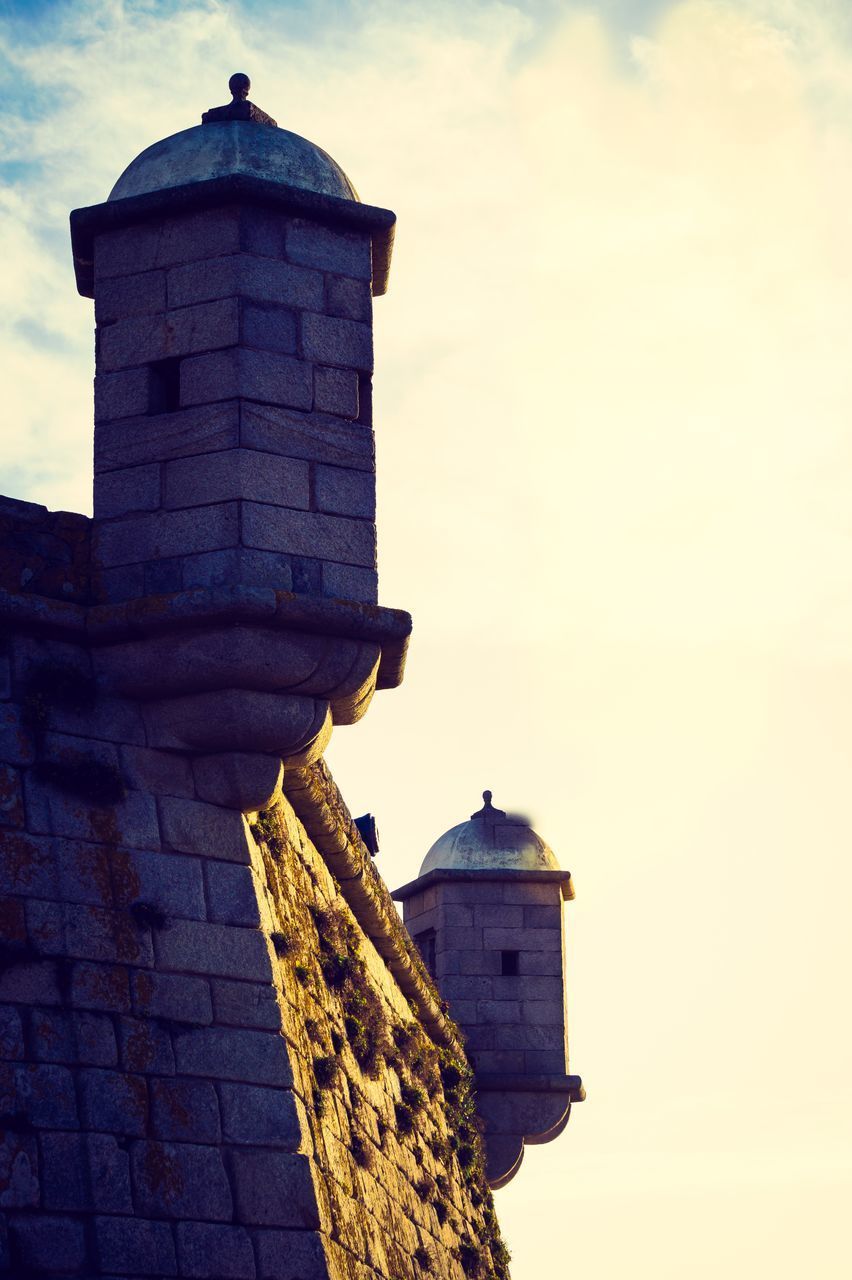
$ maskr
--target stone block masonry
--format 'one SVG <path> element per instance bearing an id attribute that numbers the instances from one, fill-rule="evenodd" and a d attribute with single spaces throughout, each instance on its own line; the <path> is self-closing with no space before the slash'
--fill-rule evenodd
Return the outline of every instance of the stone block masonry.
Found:
<path id="1" fill-rule="evenodd" d="M 474 1048 L 478 1074 L 562 1074 L 566 1071 L 567 1053 L 564 978 L 564 927 L 561 884 L 498 878 L 451 881 L 436 889 L 430 886 L 406 899 L 406 923 L 416 941 L 425 930 L 436 931 L 435 973 L 443 993 Z M 503 956 L 512 955 L 514 968 L 506 973 Z"/>
<path id="2" fill-rule="evenodd" d="M 66 512 L 50 512 L 43 506 L 0 496 L 0 588 L 15 593 L 19 592 L 74 602 L 87 601 L 90 597 L 90 521 L 84 516 Z"/>
<path id="3" fill-rule="evenodd" d="M 100 570 L 93 588 L 102 600 L 115 601 L 233 580 L 323 597 L 376 601 L 375 483 L 370 384 L 373 363 L 370 234 L 336 229 L 247 204 L 164 218 L 161 235 L 145 224 L 96 234 L 94 278 L 96 321 L 94 553 Z"/>
<path id="4" fill-rule="evenodd" d="M 163 143 L 129 166 L 106 203 L 71 213 L 77 289 L 96 303 L 94 519 L 0 501 L 0 614 L 0 1268 L 17 1277 L 236 1280 L 508 1280 L 507 1259 L 494 1219 L 469 1061 L 321 756 L 335 727 L 359 721 L 375 693 L 401 683 L 411 618 L 377 604 L 372 297 L 385 291 L 395 215 L 364 204 L 325 152 L 282 130 L 245 98 L 246 76 L 232 78 L 233 104 L 204 114 L 204 124 L 166 141 L 190 164 L 163 172 Z M 479 932 L 498 923 L 469 919 L 458 925 Z M 519 929 L 545 929 L 547 921 L 521 918 Z"/>
<path id="5" fill-rule="evenodd" d="M 344 876 L 340 842 L 360 839 L 326 771 L 312 791 L 308 775 L 291 786 L 318 833 L 313 838 L 281 790 L 261 815 L 209 802 L 213 762 L 146 746 L 138 705 L 97 691 L 87 646 L 12 627 L 5 638 L 0 744 L 14 802 L 3 811 L 0 844 L 0 1236 L 9 1275 L 273 1280 L 414 1280 L 507 1274 L 481 1164 L 472 1112 L 458 1099 L 469 1069 L 447 1023 L 427 1021 L 410 1000 L 429 980 L 394 932 L 375 933 L 382 887 L 366 849 L 355 850 L 369 874 L 358 877 L 362 917 L 345 900 L 329 864 Z M 548 1053 L 546 1028 L 521 1028 L 530 1052 Z M 325 493 L 344 495 L 329 464 Z M 404 991 L 395 973 L 410 973 L 417 967 Z"/>

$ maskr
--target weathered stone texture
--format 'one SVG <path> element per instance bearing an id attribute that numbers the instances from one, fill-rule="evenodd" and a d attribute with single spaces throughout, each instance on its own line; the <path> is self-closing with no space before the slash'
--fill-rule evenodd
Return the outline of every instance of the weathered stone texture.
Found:
<path id="1" fill-rule="evenodd" d="M 230 450 L 222 452 L 206 454 L 198 458 L 174 460 L 165 466 L 164 506 L 177 509 L 237 498 L 251 493 L 257 501 L 305 510 L 310 508 L 309 470 L 307 462 L 252 450 Z"/>
<path id="2" fill-rule="evenodd" d="M 3 497 L 0 501 L 0 590 L 29 593 L 69 601 L 87 601 L 90 595 L 89 565 L 91 521 L 84 516 L 66 512 L 50 512 L 43 506 Z"/>
<path id="3" fill-rule="evenodd" d="M 378 578 L 375 570 L 350 565 L 325 562 L 322 566 L 322 593 L 325 597 L 348 600 L 353 599 L 374 603 L 378 601 Z"/>
<path id="4" fill-rule="evenodd" d="M 177 974 L 137 971 L 133 973 L 132 989 L 134 1010 L 137 1014 L 184 1024 L 207 1025 L 213 1021 L 213 1009 L 209 981 L 200 977 Z"/>
<path id="5" fill-rule="evenodd" d="M 453 1014 L 462 1026 L 476 1060 L 477 1073 L 565 1076 L 567 1059 L 565 1018 L 562 896 L 560 884 L 509 879 L 448 880 L 426 887 L 405 900 L 405 919 L 415 941 L 428 929 L 436 933 L 436 975 L 443 995 L 451 1002 Z M 518 974 L 503 973 L 502 953 L 517 953 Z"/>
<path id="6" fill-rule="evenodd" d="M 294 219 L 286 227 L 286 252 L 291 261 L 368 282 L 372 276 L 371 246 L 368 237 L 354 233 L 319 227 L 314 223 Z"/>
<path id="7" fill-rule="evenodd" d="M 166 359 L 232 346 L 238 342 L 240 330 L 240 309 L 235 299 L 222 299 L 176 310 L 156 316 L 134 316 L 100 328 L 98 350 L 98 372 L 108 373 Z"/>
<path id="8" fill-rule="evenodd" d="M 174 688 L 179 643 L 160 651 L 135 609 L 88 611 L 80 606 L 154 596 L 155 628 L 169 615 L 172 594 L 210 586 L 254 588 L 277 619 L 283 593 L 376 603 L 375 464 L 369 376 L 372 364 L 371 234 L 286 216 L 278 210 L 230 205 L 97 234 L 94 247 L 97 341 L 94 521 L 23 504 L 0 502 L 0 588 L 39 597 L 25 626 L 0 653 L 0 924 L 4 940 L 0 992 L 0 1211 L 0 1264 L 20 1273 L 224 1280 L 421 1280 L 426 1258 L 441 1280 L 464 1280 L 462 1246 L 479 1249 L 484 1270 L 491 1268 L 490 1200 L 481 1180 L 471 1114 L 462 1125 L 441 1079 L 437 1043 L 450 1044 L 444 1066 L 460 1051 L 394 914 L 392 928 L 378 906 L 387 894 L 370 865 L 358 922 L 330 868 L 344 878 L 334 830 L 356 831 L 335 791 L 312 839 L 279 789 L 283 754 L 321 750 L 334 716 L 353 720 L 373 691 L 379 644 L 311 638 L 303 672 L 271 629 L 259 643 L 273 676 L 259 689 L 234 682 L 208 688 L 204 657 Z M 95 628 L 118 626 L 126 627 L 111 650 L 143 640 L 150 663 L 140 689 L 111 678 Z M 487 928 L 545 929 L 544 917 L 476 920 L 462 903 L 456 927 L 481 936 Z M 257 802 L 275 809 L 244 817 L 250 754 L 259 752 Z M 340 992 L 356 973 L 359 1003 L 346 1005 Z M 559 1047 L 537 1039 L 521 1051 L 546 1055 Z M 323 940 L 322 928 L 338 930 L 336 951 Z M 484 986 L 469 998 L 484 1005 L 494 997 Z"/>
<path id="9" fill-rule="evenodd" d="M 252 1241 L 244 1227 L 185 1222 L 177 1224 L 176 1233 L 179 1265 L 181 1275 L 206 1280 L 212 1276 L 220 1280 L 253 1280 L 256 1274 Z"/>
<path id="10" fill-rule="evenodd" d="M 130 317 L 154 315 L 166 309 L 166 272 L 154 270 L 123 277 L 119 280 L 101 280 L 95 301 L 95 317 L 98 325 L 107 324 Z M 195 298 L 189 301 L 201 301 L 207 299 Z"/>
<path id="11" fill-rule="evenodd" d="M 251 858 L 253 842 L 246 820 L 240 812 L 195 800 L 166 797 L 158 801 L 164 843 L 173 850 L 247 864 Z"/>
<path id="12" fill-rule="evenodd" d="M 136 1210 L 143 1216 L 226 1222 L 232 1220 L 233 1200 L 229 1181 L 220 1149 L 211 1145 L 144 1140 L 131 1144 L 131 1164 Z"/>
<path id="13" fill-rule="evenodd" d="M 0 1110 L 18 1126 L 0 1141 L 0 1208 L 7 1213 L 10 1266 L 65 1274 L 55 1260 L 84 1275 L 259 1277 L 420 1280 L 419 1248 L 429 1251 L 437 1275 L 462 1280 L 456 1249 L 462 1239 L 487 1239 L 481 1204 L 471 1202 L 463 1171 L 452 1154 L 438 1077 L 429 1100 L 392 1048 L 394 1029 L 416 1027 L 408 1001 L 346 904 L 325 863 L 286 800 L 253 829 L 240 812 L 198 797 L 190 761 L 133 741 L 138 723 L 130 705 L 111 697 L 108 712 L 49 705 L 36 733 L 21 718 L 32 675 L 57 660 L 87 679 L 88 665 L 72 645 L 17 645 L 10 650 L 11 681 L 2 719 L 8 768 L 21 781 L 21 826 L 8 829 L 0 860 L 0 920 L 9 955 L 0 978 Z M 338 991 L 323 968 L 317 922 L 329 912 L 351 932 L 381 1015 L 371 1032 L 385 1044 L 373 1070 L 359 1065 Z M 87 760 L 129 785 L 125 798 L 108 803 L 72 794 L 38 773 L 46 752 L 54 762 Z M 508 1067 L 511 1053 L 558 1054 L 545 1026 L 521 1025 L 518 1045 L 485 1049 Z M 210 797 L 222 765 L 197 770 Z M 470 908 L 460 904 L 458 929 L 469 928 Z M 414 1123 L 407 1125 L 405 1096 L 415 1104 Z M 546 923 L 536 916 L 519 927 L 535 931 Z M 99 736 L 84 736 L 86 713 Z"/>
<path id="14" fill-rule="evenodd" d="M 50 1210 L 83 1212 L 92 1210 L 107 1213 L 133 1213 L 128 1154 L 111 1134 L 76 1134 L 57 1132 L 44 1132 L 40 1137 L 42 1185 L 44 1206 Z"/>
<path id="15" fill-rule="evenodd" d="M 354 419 L 358 417 L 359 409 L 359 380 L 356 372 L 343 368 L 334 368 L 318 365 L 314 370 L 314 407 L 319 411 L 338 415 L 344 418 Z"/>
<path id="16" fill-rule="evenodd" d="M 188 510 L 164 511 L 100 523 L 95 532 L 96 554 L 100 565 L 106 568 L 148 561 L 170 556 L 213 550 L 233 545 L 238 541 L 239 511 L 237 502 L 222 502 Z"/>
<path id="17" fill-rule="evenodd" d="M 292 307 L 321 311 L 323 307 L 323 277 L 320 272 L 244 253 L 210 259 L 202 264 L 189 264 L 171 269 L 168 273 L 168 306 L 174 308 L 219 298 L 243 297 L 269 303 L 285 303 Z M 361 314 L 352 318 L 361 319 Z"/>
<path id="18" fill-rule="evenodd" d="M 260 889 L 250 868 L 211 861 L 206 868 L 206 884 L 210 919 L 220 923 L 257 928 L 262 924 L 262 914 L 260 906 Z"/>
<path id="19" fill-rule="evenodd" d="M 372 296 L 368 282 L 347 276 L 327 275 L 326 280 L 326 309 L 329 314 L 367 323 L 372 320 Z"/>
<path id="20" fill-rule="evenodd" d="M 99 477 L 106 472 L 148 462 L 160 463 L 175 458 L 192 457 L 214 451 L 235 448 L 240 442 L 240 408 L 235 401 L 174 413 L 162 413 L 140 418 L 147 406 L 147 380 L 144 396 L 133 402 L 136 407 L 128 409 L 127 413 L 108 415 L 118 420 L 102 422 L 96 413 L 94 469 L 96 494 L 100 483 Z"/>
<path id="21" fill-rule="evenodd" d="M 157 936 L 157 955 L 159 963 L 166 969 L 230 977 L 243 977 L 262 981 L 269 974 L 267 946 L 262 934 L 256 930 L 236 928 L 210 923 L 186 920 L 175 921 Z"/>
<path id="22" fill-rule="evenodd" d="M 96 375 L 94 386 L 94 414 L 96 423 L 147 414 L 150 400 L 151 383 L 149 370 L 143 367 L 124 370 L 117 372 L 103 372 Z M 96 439 L 103 439 L 96 431 Z"/>
<path id="23" fill-rule="evenodd" d="M 375 484 L 372 477 L 362 472 L 326 466 L 316 466 L 314 473 L 314 490 L 317 509 L 328 513 L 373 519 L 375 515 Z"/>
<path id="24" fill-rule="evenodd" d="M 113 1022 L 104 1015 L 86 1012 L 62 1012 L 52 1008 L 33 1008 L 29 1014 L 29 1039 L 33 1056 L 40 1061 L 114 1067 L 118 1061 L 118 1050 Z M 6 1051 L 6 1057 L 23 1056 L 23 1041 L 21 1041 L 21 1051 L 17 1056 Z"/>
<path id="25" fill-rule="evenodd" d="M 375 527 L 369 522 L 311 512 L 298 512 L 252 502 L 244 502 L 242 517 L 243 538 L 247 545 L 262 549 L 290 553 L 361 566 L 373 569 L 376 561 Z"/>
<path id="26" fill-rule="evenodd" d="M 218 1098 L 213 1084 L 206 1080 L 163 1079 L 155 1078 L 149 1084 L 151 1130 L 157 1138 L 208 1143 L 220 1143 L 221 1137 Z"/>
<path id="27" fill-rule="evenodd" d="M 370 472 L 374 470 L 374 443 L 371 431 L 365 427 L 327 414 L 315 415 L 300 414 L 275 406 L 245 404 L 240 409 L 240 440 L 243 446 L 282 454 L 288 456 Z"/>
<path id="28" fill-rule="evenodd" d="M 103 1217 L 95 1219 L 96 1255 L 100 1268 L 99 1274 L 124 1276 L 133 1273 L 159 1277 L 176 1276 L 178 1272 L 172 1229 L 168 1222 L 147 1220 L 140 1216 L 132 1217 Z"/>
<path id="29" fill-rule="evenodd" d="M 236 252 L 240 249 L 240 225 L 239 210 L 234 207 L 209 210 L 162 219 L 158 222 L 106 232 L 98 236 L 95 248 L 95 264 L 96 296 L 101 280 L 134 275 L 141 272 Z"/>
<path id="30" fill-rule="evenodd" d="M 60 1268 L 57 1264 L 61 1260 L 61 1274 L 79 1274 L 86 1260 L 86 1246 L 82 1222 L 66 1216 L 41 1214 L 37 1217 L 11 1216 L 9 1223 L 9 1231 L 11 1255 L 20 1274 L 56 1274 Z"/>
<path id="31" fill-rule="evenodd" d="M 372 334 L 369 326 L 350 320 L 307 313 L 303 316 L 301 330 L 303 351 L 306 358 L 318 364 L 329 366 L 338 366 L 368 372 L 372 371 L 373 362 Z"/>
<path id="32" fill-rule="evenodd" d="M 333 474 L 335 468 L 374 473 L 369 376 L 372 366 L 371 240 L 368 233 L 337 229 L 269 210 L 234 205 L 162 220 L 162 235 L 146 224 L 98 234 L 94 247 L 97 343 L 95 464 L 96 596 L 117 602 L 207 584 L 245 581 L 318 596 L 375 601 L 375 488 L 368 476 Z"/>
<path id="33" fill-rule="evenodd" d="M 113 471 L 102 478 L 95 492 L 95 516 L 98 520 L 135 512 L 157 511 L 161 504 L 161 468 L 157 463 L 144 464 Z"/>
<path id="34" fill-rule="evenodd" d="M 313 406 L 313 381 L 311 365 L 292 356 L 272 351 L 259 351 L 249 348 L 233 347 L 226 350 L 194 356 L 181 363 L 181 406 L 207 404 L 236 397 L 268 402 L 290 408 L 306 410 Z"/>

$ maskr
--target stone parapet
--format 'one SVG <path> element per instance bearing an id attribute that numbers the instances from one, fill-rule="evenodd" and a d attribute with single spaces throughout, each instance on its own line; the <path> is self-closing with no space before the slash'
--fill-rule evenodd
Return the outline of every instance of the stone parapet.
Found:
<path id="1" fill-rule="evenodd" d="M 0 496 L 0 591 L 72 602 L 88 603 L 91 598 L 90 559 L 91 521 L 85 516 L 64 511 L 52 512 L 40 505 Z"/>

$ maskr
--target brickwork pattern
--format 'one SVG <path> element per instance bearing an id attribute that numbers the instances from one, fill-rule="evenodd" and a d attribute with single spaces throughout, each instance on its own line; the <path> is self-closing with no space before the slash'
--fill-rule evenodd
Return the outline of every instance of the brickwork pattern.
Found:
<path id="1" fill-rule="evenodd" d="M 312 595 L 377 600 L 374 454 L 371 415 L 372 334 L 371 245 L 369 234 L 325 228 L 275 211 L 247 206 L 214 209 L 100 234 L 95 243 L 96 378 L 95 383 L 95 540 L 100 598 L 114 602 L 146 594 L 239 581 Z"/>

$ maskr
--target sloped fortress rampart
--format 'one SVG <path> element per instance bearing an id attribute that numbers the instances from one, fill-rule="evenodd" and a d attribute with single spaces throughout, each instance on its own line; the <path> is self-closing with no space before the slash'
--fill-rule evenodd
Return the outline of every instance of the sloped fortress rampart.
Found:
<path id="1" fill-rule="evenodd" d="M 94 518 L 0 499 L 2 642 L 0 657 L 0 1270 L 10 1275 L 258 1280 L 409 1280 L 509 1275 L 490 1192 L 516 1172 L 525 1146 L 560 1132 L 583 1087 L 567 1072 L 561 966 L 527 957 L 542 940 L 522 930 L 563 926 L 523 912 L 557 906 L 522 875 L 470 876 L 460 899 L 452 868 L 402 890 L 408 916 L 437 929 L 439 963 L 413 943 L 375 866 L 375 827 L 351 816 L 322 757 L 333 728 L 358 722 L 375 694 L 402 682 L 411 618 L 377 602 L 371 300 L 387 288 L 395 215 L 361 203 L 341 168 L 320 149 L 283 129 L 249 101 L 247 77 L 231 77 L 232 103 L 205 113 L 204 123 L 152 146 L 129 165 L 106 202 L 71 214 L 77 287 L 96 304 Z M 503 903 L 522 960 L 503 986 L 459 987 L 492 966 L 482 928 Z M 524 1025 L 528 1057 L 495 1058 L 510 1024 Z M 449 931 L 453 893 L 472 921 L 467 941 Z M 502 885 L 514 880 L 522 911 L 513 913 Z M 556 980 L 538 1000 L 534 975 Z"/>

